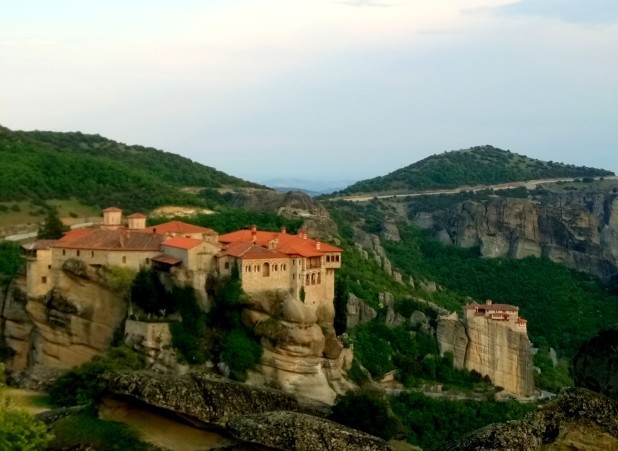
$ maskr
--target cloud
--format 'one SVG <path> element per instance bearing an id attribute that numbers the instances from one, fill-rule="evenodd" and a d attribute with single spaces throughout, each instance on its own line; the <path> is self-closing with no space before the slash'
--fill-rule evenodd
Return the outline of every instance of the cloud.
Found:
<path id="1" fill-rule="evenodd" d="M 494 13 L 499 15 L 510 16 L 547 17 L 556 18 L 565 22 L 571 23 L 588 24 L 605 24 L 618 22 L 618 2 L 615 0 L 522 0 L 515 2 L 489 9 Z"/>

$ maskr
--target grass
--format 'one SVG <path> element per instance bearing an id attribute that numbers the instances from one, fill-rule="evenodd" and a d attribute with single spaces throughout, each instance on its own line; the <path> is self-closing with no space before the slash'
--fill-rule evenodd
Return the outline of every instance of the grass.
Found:
<path id="1" fill-rule="evenodd" d="M 12 226 L 26 224 L 37 224 L 43 221 L 46 214 L 45 209 L 40 205 L 36 205 L 28 201 L 23 201 L 19 202 L 0 202 L 0 226 Z M 49 200 L 45 202 L 49 205 L 56 207 L 59 211 L 61 218 L 65 218 L 69 222 L 76 222 L 74 217 L 81 218 L 87 218 L 98 217 L 101 213 L 100 209 L 84 205 L 73 199 L 70 200 Z"/>
<path id="2" fill-rule="evenodd" d="M 6 388 L 4 393 L 18 406 L 32 414 L 36 414 L 49 409 L 52 407 L 48 393 L 11 388 Z"/>
<path id="3" fill-rule="evenodd" d="M 86 445 L 94 449 L 109 450 L 121 450 L 144 451 L 153 450 L 154 448 L 141 441 L 138 434 L 128 426 L 117 422 L 101 420 L 92 415 L 85 413 L 79 413 L 62 419 L 55 423 L 51 432 L 54 434 L 54 439 L 47 445 L 51 449 L 71 449 Z"/>

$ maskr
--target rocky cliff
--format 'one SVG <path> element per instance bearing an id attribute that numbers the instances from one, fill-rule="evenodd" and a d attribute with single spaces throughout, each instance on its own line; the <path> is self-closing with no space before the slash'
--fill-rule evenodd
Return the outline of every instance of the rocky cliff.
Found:
<path id="1" fill-rule="evenodd" d="M 264 292 L 259 295 L 254 294 L 246 303 L 242 316 L 243 323 L 254 331 L 261 341 L 264 351 L 261 362 L 248 373 L 248 383 L 273 387 L 332 404 L 337 394 L 343 393 L 355 386 L 345 378 L 346 371 L 351 363 L 352 357 L 350 350 L 344 348 L 337 338 L 333 327 L 334 309 L 323 304 L 316 312 L 309 306 L 295 299 L 283 290 L 275 292 Z"/>
<path id="2" fill-rule="evenodd" d="M 197 431 L 216 431 L 225 441 L 226 449 L 337 450 L 390 450 L 383 440 L 324 419 L 330 410 L 325 405 L 275 390 L 255 387 L 196 372 L 180 376 L 173 376 L 144 372 L 126 373 L 110 373 L 105 376 L 106 388 L 99 405 L 99 413 L 104 418 L 130 422 L 136 419 L 130 413 L 162 417 L 176 423 L 172 428 L 168 421 L 167 426 L 173 430 L 183 427 L 182 436 L 191 438 Z M 184 445 L 183 449 L 206 449 L 203 442 L 193 447 Z"/>
<path id="3" fill-rule="evenodd" d="M 471 433 L 456 441 L 442 445 L 442 449 L 456 451 L 507 449 L 512 450 L 613 450 L 618 449 L 618 403 L 604 396 L 582 389 L 573 388 L 563 392 L 553 401 L 527 416 L 522 420 L 490 425 Z"/>
<path id="4" fill-rule="evenodd" d="M 25 377 L 30 383 L 36 385 L 45 381 L 49 374 L 83 363 L 99 353 L 109 348 L 126 315 L 127 305 L 125 300 L 110 288 L 103 273 L 94 271 L 88 272 L 79 272 L 67 267 L 58 273 L 58 282 L 55 289 L 42 296 L 34 298 L 26 296 L 26 281 L 24 275 L 14 280 L 1 308 L 4 326 L 2 331 L 6 345 L 10 348 L 12 356 L 7 362 L 7 368 L 14 377 L 21 378 Z"/>
<path id="5" fill-rule="evenodd" d="M 504 388 L 508 392 L 521 396 L 530 396 L 535 393 L 534 380 L 534 370 L 530 344 L 526 333 L 513 330 L 502 321 L 494 321 L 484 317 L 469 319 L 464 323 L 454 314 L 447 317 L 441 317 L 438 322 L 436 335 L 441 355 L 449 352 L 453 354 L 455 367 L 472 370 L 489 377 L 494 385 Z"/>
<path id="6" fill-rule="evenodd" d="M 613 193 L 592 193 L 571 192 L 564 194 L 546 194 L 536 199 L 496 198 L 478 202 L 474 201 L 462 202 L 449 209 L 432 212 L 411 211 L 412 221 L 418 226 L 434 231 L 437 238 L 444 242 L 465 247 L 479 246 L 483 256 L 521 258 L 529 256 L 544 256 L 579 270 L 603 277 L 610 277 L 618 272 L 618 195 Z"/>

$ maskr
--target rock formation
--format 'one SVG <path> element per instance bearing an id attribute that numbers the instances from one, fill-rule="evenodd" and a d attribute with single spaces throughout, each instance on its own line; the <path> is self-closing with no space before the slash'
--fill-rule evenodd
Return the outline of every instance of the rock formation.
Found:
<path id="1" fill-rule="evenodd" d="M 469 434 L 453 442 L 443 444 L 441 449 L 453 451 L 487 450 L 492 449 L 531 450 L 607 450 L 618 449 L 618 403 L 604 396 L 582 389 L 573 388 L 564 391 L 553 401 L 527 416 L 522 420 L 490 425 Z"/>
<path id="2" fill-rule="evenodd" d="M 533 363 L 529 340 L 525 330 L 519 330 L 516 320 L 511 321 L 503 320 L 494 320 L 488 317 L 471 315 L 466 317 L 464 321 L 458 320 L 456 313 L 438 319 L 437 331 L 436 335 L 441 355 L 452 353 L 455 367 L 473 370 L 490 378 L 493 384 L 519 396 L 532 396 L 535 391 L 534 382 Z"/>
<path id="3" fill-rule="evenodd" d="M 380 439 L 324 419 L 330 410 L 325 405 L 275 390 L 255 387 L 230 381 L 219 377 L 195 372 L 181 376 L 174 376 L 144 372 L 110 373 L 105 375 L 106 387 L 99 405 L 100 416 L 110 419 L 122 419 L 124 413 L 139 409 L 139 415 L 144 415 L 144 411 L 184 425 L 184 433 L 188 436 L 195 435 L 197 429 L 215 431 L 227 440 L 226 449 L 256 449 L 341 450 L 389 450 L 388 445 Z"/>
<path id="4" fill-rule="evenodd" d="M 294 298 L 284 291 L 275 291 L 252 295 L 246 302 L 242 315 L 243 323 L 254 331 L 261 340 L 264 351 L 261 362 L 248 372 L 248 383 L 268 386 L 299 394 L 331 404 L 338 393 L 344 393 L 355 386 L 344 377 L 350 360 L 343 351 L 343 346 L 337 338 L 333 327 L 334 313 L 332 306 L 322 305 L 315 311 L 309 306 Z"/>
<path id="5" fill-rule="evenodd" d="M 606 395 L 618 401 L 618 327 L 613 327 L 602 331 L 582 345 L 574 359 L 573 363 L 574 367 L 574 381 L 577 386 L 589 389 Z"/>
<path id="6" fill-rule="evenodd" d="M 466 247 L 479 246 L 483 255 L 489 257 L 500 257 L 523 258 L 529 256 L 544 256 L 579 270 L 588 272 L 601 277 L 608 277 L 618 272 L 618 195 L 606 193 L 591 193 L 572 192 L 565 194 L 545 194 L 540 200 L 508 198 L 492 198 L 483 202 L 466 201 L 446 210 L 431 212 L 415 212 L 413 222 L 423 228 L 434 231 L 438 240 Z"/>
<path id="7" fill-rule="evenodd" d="M 68 267 L 59 272 L 56 288 L 44 295 L 37 297 L 27 297 L 25 275 L 15 279 L 7 295 L 2 309 L 4 321 L 4 340 L 13 353 L 6 366 L 14 377 L 29 376 L 36 383 L 45 381 L 36 381 L 38 372 L 47 373 L 51 369 L 66 369 L 85 362 L 101 352 L 109 348 L 126 315 L 127 302 L 107 285 L 104 272 L 92 270 L 83 273 L 72 268 Z"/>

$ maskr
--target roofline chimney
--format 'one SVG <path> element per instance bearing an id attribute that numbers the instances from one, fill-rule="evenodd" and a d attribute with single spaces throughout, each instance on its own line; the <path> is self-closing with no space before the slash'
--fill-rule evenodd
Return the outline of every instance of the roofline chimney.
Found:
<path id="1" fill-rule="evenodd" d="M 257 226 L 256 224 L 252 224 L 250 229 L 252 232 L 256 232 L 257 230 Z"/>
<path id="2" fill-rule="evenodd" d="M 287 229 L 286 226 L 282 226 L 281 229 L 280 228 L 282 234 L 286 234 L 287 233 Z"/>

